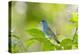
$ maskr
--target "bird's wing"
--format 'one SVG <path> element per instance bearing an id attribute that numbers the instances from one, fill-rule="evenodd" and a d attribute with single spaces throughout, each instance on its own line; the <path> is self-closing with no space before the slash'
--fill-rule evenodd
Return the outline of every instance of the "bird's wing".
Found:
<path id="1" fill-rule="evenodd" d="M 51 39 L 53 37 L 57 43 L 60 43 L 55 34 L 48 26 L 48 30 L 49 30 L 51 34 Z"/>

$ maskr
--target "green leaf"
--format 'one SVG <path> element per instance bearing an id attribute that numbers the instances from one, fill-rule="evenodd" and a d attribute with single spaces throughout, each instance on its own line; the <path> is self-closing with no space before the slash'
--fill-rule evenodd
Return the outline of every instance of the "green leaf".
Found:
<path id="1" fill-rule="evenodd" d="M 74 12 L 73 14 L 72 12 L 72 18 L 69 20 L 73 22 L 78 22 L 78 14 Z"/>
<path id="2" fill-rule="evenodd" d="M 49 40 L 45 40 L 47 41 L 43 42 L 43 48 L 42 46 L 43 51 L 55 50 L 56 49 L 54 44 L 52 44 Z"/>
<path id="3" fill-rule="evenodd" d="M 30 29 L 26 31 L 31 35 L 36 38 L 45 38 L 45 36 L 43 32 L 38 29 Z"/>
<path id="4" fill-rule="evenodd" d="M 51 50 L 55 50 L 55 45 L 50 42 L 49 40 L 45 39 L 46 40 L 39 38 L 32 38 L 27 41 L 26 42 L 27 49 L 32 46 L 33 43 L 35 43 L 35 41 L 40 41 L 41 43 L 41 50 L 46 51 Z"/>
<path id="5" fill-rule="evenodd" d="M 72 49 L 72 40 L 70 39 L 66 39 L 62 40 L 63 41 L 59 44 L 64 48 L 64 50 L 68 49 Z"/>
<path id="6" fill-rule="evenodd" d="M 26 31 L 35 38 L 32 39 L 32 41 L 30 41 L 32 43 L 28 44 L 29 40 L 28 43 L 27 41 L 28 46 L 33 45 L 31 44 L 35 42 L 32 42 L 33 40 L 34 39 L 41 42 L 42 46 L 43 47 L 41 47 L 43 51 L 54 50 L 59 49 L 57 50 L 62 49 L 61 46 L 57 46 L 50 42 L 51 41 L 46 38 L 45 37 L 44 33 L 41 31 L 37 29 L 30 29 Z"/>
<path id="7" fill-rule="evenodd" d="M 41 31 L 37 29 L 30 29 L 29 28 L 28 33 L 34 37 L 34 39 L 35 39 L 41 42 L 42 44 L 42 50 L 46 51 L 49 50 L 54 50 L 55 48 L 55 46 L 46 38 L 45 37 L 44 33 Z"/>
<path id="8" fill-rule="evenodd" d="M 28 40 L 27 39 L 25 46 L 26 44 L 26 50 L 28 50 L 30 46 L 31 47 L 36 41 L 41 41 L 37 38 L 32 38 Z"/>
<path id="9" fill-rule="evenodd" d="M 28 41 L 27 42 L 27 46 L 29 47 L 33 44 L 31 43 L 35 43 L 33 41 L 35 40 L 40 41 L 42 45 L 41 49 L 44 51 L 53 50 L 59 50 L 63 48 L 60 46 L 54 45 L 54 44 L 50 42 L 51 41 L 46 38 L 45 37 L 44 33 L 41 31 L 37 29 L 30 29 L 26 31 L 28 32 L 28 33 L 34 37 Z"/>

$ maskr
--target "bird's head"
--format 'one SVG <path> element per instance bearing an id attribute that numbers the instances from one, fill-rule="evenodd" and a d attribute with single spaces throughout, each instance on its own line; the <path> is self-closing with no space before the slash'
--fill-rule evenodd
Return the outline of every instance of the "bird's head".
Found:
<path id="1" fill-rule="evenodd" d="M 43 27 L 47 27 L 48 25 L 46 21 L 47 20 L 42 19 L 41 22 L 40 22 Z"/>
<path id="2" fill-rule="evenodd" d="M 45 22 L 45 20 L 43 20 L 40 22 Z"/>
<path id="3" fill-rule="evenodd" d="M 41 23 L 45 23 L 46 22 L 43 18 L 43 20 L 41 20 Z"/>

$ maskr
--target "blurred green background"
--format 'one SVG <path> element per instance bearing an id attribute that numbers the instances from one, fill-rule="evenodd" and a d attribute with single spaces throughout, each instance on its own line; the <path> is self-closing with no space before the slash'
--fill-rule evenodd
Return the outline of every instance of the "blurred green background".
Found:
<path id="1" fill-rule="evenodd" d="M 26 52 L 41 51 L 56 50 L 62 50 L 77 49 L 78 47 L 78 39 L 77 41 L 78 37 L 77 33 L 78 25 L 78 12 L 77 8 L 78 9 L 77 5 L 67 4 L 60 4 L 46 3 L 30 2 L 11 2 L 11 12 L 10 10 L 11 14 L 11 34 L 12 44 L 11 42 L 12 48 L 12 52 Z M 42 27 L 41 23 L 40 23 L 42 19 L 45 19 L 54 33 L 55 33 L 58 39 L 61 43 L 58 45 L 59 44 L 55 45 L 55 43 L 51 43 L 50 40 L 49 40 L 45 38 L 45 34 L 42 31 Z M 16 44 L 14 43 L 15 41 L 16 43 Z"/>

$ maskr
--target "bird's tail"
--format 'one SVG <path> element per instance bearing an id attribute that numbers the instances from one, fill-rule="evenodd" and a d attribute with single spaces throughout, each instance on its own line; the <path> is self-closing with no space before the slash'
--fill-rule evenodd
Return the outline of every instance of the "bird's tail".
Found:
<path id="1" fill-rule="evenodd" d="M 55 35 L 54 37 L 50 37 L 50 39 L 54 39 L 54 41 L 56 41 L 59 45 L 60 43 L 60 42 Z"/>
<path id="2" fill-rule="evenodd" d="M 60 42 L 56 37 L 54 38 L 57 43 L 60 44 Z"/>

